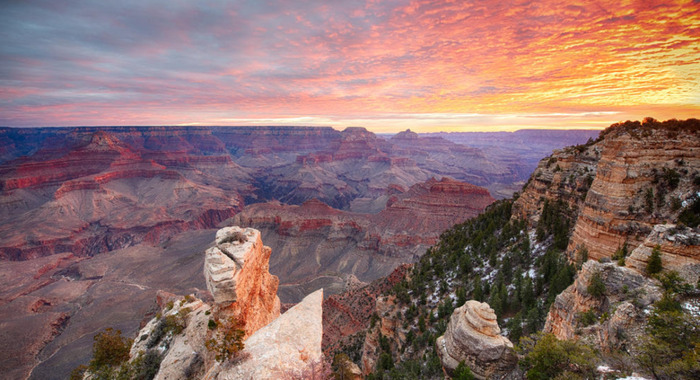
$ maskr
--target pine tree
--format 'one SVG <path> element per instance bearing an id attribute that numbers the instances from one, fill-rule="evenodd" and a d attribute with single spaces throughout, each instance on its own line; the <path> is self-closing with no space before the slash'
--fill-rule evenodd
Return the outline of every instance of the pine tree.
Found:
<path id="1" fill-rule="evenodd" d="M 646 271 L 649 276 L 653 275 L 662 271 L 662 264 L 660 247 L 658 244 L 652 251 L 651 255 L 646 267 Z"/>

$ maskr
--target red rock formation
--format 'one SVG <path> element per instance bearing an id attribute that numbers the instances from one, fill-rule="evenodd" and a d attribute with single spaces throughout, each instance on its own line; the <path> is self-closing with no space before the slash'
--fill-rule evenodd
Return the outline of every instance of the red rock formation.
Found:
<path id="1" fill-rule="evenodd" d="M 139 149 L 127 144 L 113 133 L 105 130 L 97 130 L 87 134 L 78 134 L 76 147 L 69 147 L 61 153 L 56 149 L 45 149 L 28 159 L 20 159 L 0 167 L 0 206 L 5 211 L 0 217 L 0 258 L 20 260 L 63 252 L 71 252 L 80 256 L 87 256 L 143 242 L 160 243 L 177 233 L 194 228 L 209 228 L 230 217 L 239 210 L 243 202 L 241 194 L 248 194 L 251 190 L 249 175 L 232 162 L 229 156 L 198 156 L 184 151 L 193 149 L 177 131 L 171 136 L 156 128 L 119 136 L 123 139 L 132 141 Z M 178 152 L 170 151 L 151 155 L 146 147 L 182 149 Z M 161 163 L 143 157 L 153 155 Z M 214 179 L 202 170 L 218 175 Z M 148 132 L 148 137 L 143 137 L 143 132 Z M 236 188 L 225 192 L 221 189 Z"/>

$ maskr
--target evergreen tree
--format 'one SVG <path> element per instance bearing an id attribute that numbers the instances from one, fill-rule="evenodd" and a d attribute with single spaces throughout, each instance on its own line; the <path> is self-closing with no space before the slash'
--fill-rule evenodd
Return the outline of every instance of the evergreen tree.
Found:
<path id="1" fill-rule="evenodd" d="M 464 361 L 461 361 L 455 370 L 454 375 L 452 378 L 455 380 L 472 380 L 475 378 L 474 377 L 469 367 L 465 365 Z"/>
<path id="2" fill-rule="evenodd" d="M 653 249 L 649 260 L 646 267 L 646 271 L 649 276 L 653 275 L 657 273 L 661 272 L 662 268 L 661 253 L 659 244 Z"/>
<path id="3" fill-rule="evenodd" d="M 474 289 L 472 293 L 472 298 L 477 301 L 482 302 L 484 298 L 481 279 L 478 275 L 474 280 Z"/>

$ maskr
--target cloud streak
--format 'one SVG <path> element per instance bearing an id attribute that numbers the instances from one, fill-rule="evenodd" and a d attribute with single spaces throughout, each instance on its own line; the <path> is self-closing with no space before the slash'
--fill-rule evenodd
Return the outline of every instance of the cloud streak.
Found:
<path id="1" fill-rule="evenodd" d="M 268 1 L 131 1 L 109 2 L 77 1 L 11 1 L 0 4 L 0 124 L 17 126 L 50 125 L 258 124 L 270 121 L 306 121 L 312 125 L 364 125 L 378 131 L 476 128 L 480 129 L 546 126 L 606 125 L 611 122 L 650 115 L 659 118 L 699 116 L 700 97 L 700 4 L 693 1 L 599 1 L 595 2 L 513 1 L 296 1 L 272 0 Z"/>

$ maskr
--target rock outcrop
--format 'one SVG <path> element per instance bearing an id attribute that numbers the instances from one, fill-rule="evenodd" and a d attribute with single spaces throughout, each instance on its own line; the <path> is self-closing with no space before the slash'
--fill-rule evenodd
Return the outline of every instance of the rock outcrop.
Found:
<path id="1" fill-rule="evenodd" d="M 349 290 L 340 294 L 330 296 L 324 301 L 323 328 L 323 350 L 327 357 L 334 357 L 336 353 L 342 352 L 349 346 L 358 345 L 357 341 L 363 338 L 362 332 L 368 327 L 373 314 L 381 315 L 377 307 L 378 303 L 386 304 L 379 296 L 386 293 L 406 277 L 406 273 L 410 268 L 409 264 L 398 266 L 389 276 L 378 279 L 367 285 Z M 377 345 L 370 345 L 366 351 L 375 353 Z M 367 366 L 368 371 L 375 367 Z M 384 308 L 380 305 L 379 309 Z"/>
<path id="2" fill-rule="evenodd" d="M 445 372 L 450 376 L 462 360 L 469 367 L 477 379 L 497 379 L 508 378 L 516 368 L 518 359 L 511 342 L 506 337 L 501 336 L 494 311 L 486 303 L 470 300 L 453 312 L 444 335 L 436 340 L 436 348 Z"/>
<path id="3" fill-rule="evenodd" d="M 323 324 L 322 319 L 323 290 L 316 291 L 281 316 L 279 299 L 276 295 L 277 278 L 266 272 L 271 249 L 263 246 L 258 230 L 230 227 L 218 230 L 215 246 L 207 249 L 204 273 L 207 285 L 214 298 L 212 305 L 193 296 L 177 297 L 171 294 L 159 293 L 159 301 L 164 304 L 160 313 L 143 327 L 131 349 L 131 361 L 146 360 L 151 365 L 160 361 L 155 380 L 182 380 L 190 378 L 227 379 L 276 379 L 288 377 L 306 378 L 310 373 L 324 369 L 322 347 Z M 231 329 L 242 329 L 245 348 L 229 358 L 221 359 L 215 356 L 220 350 L 210 347 L 211 343 L 220 344 L 223 334 Z M 235 319 L 244 324 L 231 325 Z"/>
<path id="4" fill-rule="evenodd" d="M 238 318 L 245 322 L 246 337 L 278 317 L 280 312 L 280 301 L 277 296 L 278 278 L 269 273 L 269 260 L 271 253 L 271 249 L 263 245 L 260 232 L 251 228 L 227 227 L 218 231 L 216 235 L 216 245 L 208 249 L 205 254 L 204 273 L 208 289 L 213 295 L 215 302 L 231 312 Z"/>
<path id="5" fill-rule="evenodd" d="M 640 273 L 644 273 L 649 259 L 654 248 L 658 247 L 661 255 L 662 267 L 667 270 L 677 271 L 688 284 L 697 284 L 700 276 L 700 232 L 690 228 L 669 224 L 654 226 L 653 230 L 639 246 L 632 251 L 626 262 L 627 266 L 636 270 Z"/>
<path id="6" fill-rule="evenodd" d="M 600 263 L 589 259 L 583 266 L 574 283 L 557 296 L 548 313 L 544 329 L 545 332 L 553 333 L 558 339 L 577 339 L 582 338 L 603 349 L 620 349 L 625 340 L 632 340 L 643 332 L 646 318 L 645 310 L 661 298 L 661 290 L 657 281 L 644 276 L 632 269 L 612 263 Z M 603 294 L 591 295 L 587 289 L 595 277 L 603 284 Z"/>
<path id="7" fill-rule="evenodd" d="M 596 166 L 600 157 L 600 147 L 595 144 L 587 144 L 555 151 L 552 155 L 541 160 L 518 199 L 514 202 L 512 210 L 513 218 L 526 219 L 530 226 L 536 225 L 540 218 L 544 201 L 554 202 L 561 201 L 565 203 L 569 209 L 574 211 L 573 220 L 575 221 L 576 213 L 582 205 L 588 191 L 596 175 Z"/>
<path id="8" fill-rule="evenodd" d="M 323 367 L 323 354 L 321 349 L 322 333 L 322 312 L 323 290 L 319 290 L 304 298 L 301 302 L 287 311 L 271 323 L 259 330 L 246 340 L 241 362 L 233 366 L 217 365 L 207 374 L 208 378 L 229 379 L 273 379 L 296 378 L 314 378 L 313 374 L 318 375 Z"/>

